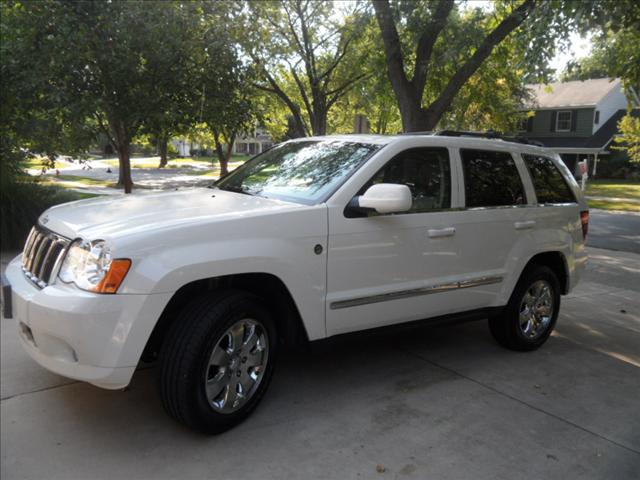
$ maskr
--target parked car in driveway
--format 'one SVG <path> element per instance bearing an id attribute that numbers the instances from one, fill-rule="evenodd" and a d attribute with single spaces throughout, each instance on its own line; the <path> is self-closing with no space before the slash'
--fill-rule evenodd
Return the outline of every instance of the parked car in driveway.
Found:
<path id="1" fill-rule="evenodd" d="M 158 382 L 164 407 L 171 416 L 193 428 L 208 433 L 222 432 L 245 419 L 263 398 L 274 370 L 275 360 L 281 345 L 312 341 L 350 332 L 427 319 L 489 319 L 490 332 L 503 347 L 523 351 L 536 349 L 546 341 L 556 324 L 562 294 L 567 294 L 579 280 L 586 261 L 587 206 L 572 175 L 556 154 L 529 144 L 448 132 L 437 134 L 386 136 L 358 135 L 303 138 L 284 143 L 258 155 L 208 188 L 84 200 L 51 208 L 42 215 L 27 240 L 23 254 L 9 263 L 3 285 L 5 315 L 16 319 L 22 344 L 34 360 L 53 372 L 114 390 L 128 385 L 140 360 L 158 360 Z"/>

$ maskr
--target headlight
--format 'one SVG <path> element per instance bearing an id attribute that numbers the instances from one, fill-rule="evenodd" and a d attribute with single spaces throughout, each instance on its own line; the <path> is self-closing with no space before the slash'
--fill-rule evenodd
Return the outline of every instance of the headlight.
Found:
<path id="1" fill-rule="evenodd" d="M 131 261 L 127 259 L 113 259 L 110 250 L 104 241 L 98 240 L 90 242 L 81 240 L 74 241 L 68 251 L 59 273 L 59 278 L 66 283 L 73 283 L 78 287 L 84 290 L 101 293 L 115 293 L 129 270 Z"/>

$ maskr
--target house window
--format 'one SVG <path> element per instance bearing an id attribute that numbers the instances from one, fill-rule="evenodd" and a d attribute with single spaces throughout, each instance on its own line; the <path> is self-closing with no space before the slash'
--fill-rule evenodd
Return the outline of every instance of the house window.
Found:
<path id="1" fill-rule="evenodd" d="M 557 113 L 556 124 L 556 132 L 567 132 L 571 131 L 572 115 L 572 111 L 560 111 Z"/>
<path id="2" fill-rule="evenodd" d="M 599 124 L 599 121 L 600 113 L 597 109 L 595 112 L 594 119 L 594 124 Z"/>

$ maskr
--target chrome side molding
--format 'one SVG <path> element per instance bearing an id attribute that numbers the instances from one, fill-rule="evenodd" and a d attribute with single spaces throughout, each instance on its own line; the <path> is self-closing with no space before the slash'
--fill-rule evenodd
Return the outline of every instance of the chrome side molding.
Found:
<path id="1" fill-rule="evenodd" d="M 424 287 L 416 289 L 398 291 L 388 293 L 356 298 L 334 302 L 330 303 L 330 308 L 333 310 L 395 300 L 450 291 L 455 290 L 499 283 L 503 281 L 503 276 L 485 276 L 461 281 Z"/>

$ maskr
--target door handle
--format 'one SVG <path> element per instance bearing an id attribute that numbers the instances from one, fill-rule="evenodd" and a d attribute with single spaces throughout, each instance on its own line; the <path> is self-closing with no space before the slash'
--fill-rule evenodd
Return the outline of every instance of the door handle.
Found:
<path id="1" fill-rule="evenodd" d="M 428 232 L 428 236 L 431 238 L 436 238 L 453 236 L 454 235 L 456 231 L 454 227 L 447 227 L 449 228 L 437 229 L 429 229 Z"/>
<path id="2" fill-rule="evenodd" d="M 524 221 L 516 222 L 515 223 L 514 225 L 516 230 L 520 230 L 531 229 L 536 225 L 536 222 L 532 220 L 528 221 Z"/>

